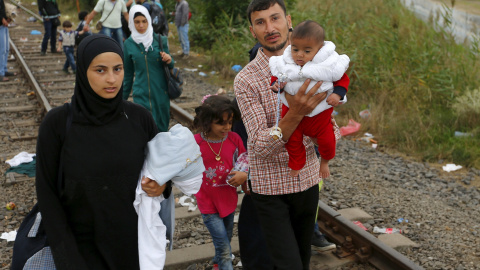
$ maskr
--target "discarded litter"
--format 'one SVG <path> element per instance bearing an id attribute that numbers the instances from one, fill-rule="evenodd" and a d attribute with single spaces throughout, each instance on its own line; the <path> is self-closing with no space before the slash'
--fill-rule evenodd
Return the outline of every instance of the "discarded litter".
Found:
<path id="1" fill-rule="evenodd" d="M 207 75 L 207 74 L 203 72 L 199 72 L 199 75 L 203 77 L 206 77 Z"/>
<path id="2" fill-rule="evenodd" d="M 242 66 L 238 65 L 234 65 L 233 67 L 232 65 L 232 70 L 236 72 L 239 72 L 242 68 Z"/>
<path id="3" fill-rule="evenodd" d="M 14 241 L 15 241 L 16 235 L 17 235 L 17 231 L 15 230 L 7 233 L 5 232 L 0 236 L 0 240 L 1 239 L 7 240 L 7 242 Z"/>
<path id="4" fill-rule="evenodd" d="M 363 119 L 368 120 L 370 118 L 371 114 L 369 110 L 368 109 L 364 109 L 366 110 L 363 110 L 359 112 L 359 116 Z"/>
<path id="5" fill-rule="evenodd" d="M 392 234 L 396 233 L 400 233 L 403 232 L 399 229 L 395 228 L 380 228 L 376 226 L 375 226 L 373 230 L 374 233 Z"/>
<path id="6" fill-rule="evenodd" d="M 20 40 L 21 42 L 25 42 L 28 41 L 28 38 L 24 37 L 21 37 Z"/>
<path id="7" fill-rule="evenodd" d="M 193 68 L 195 69 L 185 68 L 184 69 L 185 71 L 194 72 L 195 72 L 199 69 Z"/>
<path id="8" fill-rule="evenodd" d="M 210 73 L 211 75 L 215 75 L 216 73 L 216 71 L 211 71 Z"/>
<path id="9" fill-rule="evenodd" d="M 27 20 L 27 22 L 35 22 L 38 20 L 36 18 L 32 16 L 33 17 L 29 17 Z"/>
<path id="10" fill-rule="evenodd" d="M 359 221 L 353 221 L 353 223 L 362 229 L 366 231 L 369 230 Z"/>
<path id="11" fill-rule="evenodd" d="M 333 116 L 337 116 L 338 114 L 338 112 L 334 110 L 333 110 L 332 114 Z"/>
<path id="12" fill-rule="evenodd" d="M 198 65 L 198 68 L 202 68 L 204 66 L 202 65 Z"/>
<path id="13" fill-rule="evenodd" d="M 473 134 L 472 133 L 468 133 L 457 131 L 455 131 L 454 134 L 455 137 L 473 137 Z"/>
<path id="14" fill-rule="evenodd" d="M 400 218 L 396 220 L 400 223 L 404 222 L 407 223 L 408 223 L 408 219 Z"/>
<path id="15" fill-rule="evenodd" d="M 41 32 L 37 30 L 33 30 L 29 33 L 32 35 L 41 35 Z"/>
<path id="16" fill-rule="evenodd" d="M 178 201 L 179 204 L 185 207 L 188 207 L 188 212 L 192 212 L 196 210 L 197 209 L 197 205 L 193 203 L 196 201 L 192 198 L 188 196 L 182 196 Z"/>
<path id="17" fill-rule="evenodd" d="M 458 170 L 462 168 L 462 166 L 460 165 L 450 164 L 446 164 L 446 165 L 442 167 L 444 171 L 449 172 Z"/>
<path id="18" fill-rule="evenodd" d="M 360 129 L 361 125 L 360 123 L 356 122 L 352 119 L 350 119 L 347 126 L 343 127 L 340 128 L 340 132 L 342 136 L 346 136 L 352 134 L 356 132 Z"/>
<path id="19" fill-rule="evenodd" d="M 6 209 L 9 210 L 13 210 L 17 207 L 16 206 L 14 202 L 8 202 L 6 205 Z"/>

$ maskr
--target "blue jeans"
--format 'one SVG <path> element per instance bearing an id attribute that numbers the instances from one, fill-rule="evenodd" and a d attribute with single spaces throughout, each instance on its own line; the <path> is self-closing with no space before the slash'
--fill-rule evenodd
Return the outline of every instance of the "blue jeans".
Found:
<path id="1" fill-rule="evenodd" d="M 47 21 L 45 18 L 43 23 L 45 31 L 41 46 L 41 50 L 42 52 L 46 52 L 48 43 L 48 41 L 50 38 L 51 52 L 56 52 L 56 45 L 57 27 L 55 23 L 52 23 L 53 18 L 51 18 Z"/>
<path id="2" fill-rule="evenodd" d="M 68 70 L 69 65 L 75 73 L 76 69 L 74 54 L 74 46 L 63 46 L 63 49 L 66 56 L 66 61 L 64 65 L 63 70 Z"/>
<path id="3" fill-rule="evenodd" d="M 99 33 L 106 35 L 113 38 L 119 44 L 123 52 L 123 31 L 121 27 L 119 28 L 109 28 L 104 26 L 100 32 Z"/>
<path id="4" fill-rule="evenodd" d="M 179 38 L 183 53 L 185 54 L 189 54 L 190 47 L 189 42 L 188 33 L 189 25 L 188 23 L 183 26 L 181 26 L 177 27 L 178 32 L 179 34 Z"/>
<path id="5" fill-rule="evenodd" d="M 8 27 L 1 25 L 0 28 L 0 77 L 4 77 L 6 70 L 7 72 L 7 65 L 9 50 L 9 32 Z"/>
<path id="6" fill-rule="evenodd" d="M 229 215 L 223 218 L 220 217 L 218 213 L 214 214 L 202 214 L 203 221 L 210 233 L 212 237 L 213 243 L 215 247 L 215 256 L 213 260 L 218 265 L 220 270 L 232 270 L 233 268 L 231 254 L 231 248 L 230 244 L 232 236 L 233 231 L 234 219 L 234 212 Z"/>

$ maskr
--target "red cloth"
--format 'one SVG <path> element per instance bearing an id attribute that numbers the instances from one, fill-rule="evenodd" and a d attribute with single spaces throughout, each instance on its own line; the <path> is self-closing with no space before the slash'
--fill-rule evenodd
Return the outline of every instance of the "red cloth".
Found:
<path id="1" fill-rule="evenodd" d="M 226 179 L 229 173 L 234 166 L 234 162 L 239 155 L 246 151 L 239 135 L 233 132 L 229 132 L 227 137 L 223 143 L 219 142 L 209 142 L 214 151 L 218 153 L 221 147 L 220 161 L 215 160 L 216 155 L 212 151 L 205 140 L 202 138 L 201 134 L 195 134 L 194 136 L 201 150 L 204 165 L 206 170 L 203 174 L 203 179 L 201 187 L 199 191 L 195 196 L 197 200 L 199 209 L 202 214 L 213 214 L 218 213 L 222 218 L 234 212 L 237 206 L 238 194 L 237 196 L 236 188 L 232 187 L 226 183 Z"/>
<path id="2" fill-rule="evenodd" d="M 335 148 L 336 144 L 335 137 L 331 120 L 331 115 L 334 108 L 330 108 L 317 115 L 310 117 L 305 116 L 290 137 L 285 146 L 289 155 L 288 167 L 294 170 L 300 170 L 305 166 L 306 158 L 306 154 L 305 147 L 303 143 L 303 135 L 305 135 L 313 138 L 317 138 L 318 146 L 318 150 L 322 158 L 328 160 L 332 159 L 335 155 Z M 282 117 L 288 112 L 289 108 L 282 104 Z"/>

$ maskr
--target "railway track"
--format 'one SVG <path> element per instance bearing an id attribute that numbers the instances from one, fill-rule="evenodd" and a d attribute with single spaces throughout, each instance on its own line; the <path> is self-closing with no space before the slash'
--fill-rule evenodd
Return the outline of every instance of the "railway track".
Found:
<path id="1" fill-rule="evenodd" d="M 69 101 L 73 93 L 75 78 L 73 74 L 65 74 L 61 71 L 64 63 L 64 54 L 47 52 L 47 56 L 40 56 L 40 46 L 43 34 L 33 34 L 38 32 L 43 33 L 43 25 L 37 22 L 27 22 L 27 16 L 34 17 L 41 21 L 39 16 L 15 2 L 11 1 L 21 8 L 17 19 L 18 25 L 10 29 L 11 56 L 8 63 L 9 71 L 18 73 L 17 77 L 10 77 L 11 81 L 0 84 L 0 95 L 2 99 L 0 110 L 0 116 L 2 120 L 0 126 L 0 137 L 3 143 L 8 143 L 10 150 L 0 154 L 2 162 L 22 151 L 34 153 L 38 128 L 44 114 L 52 108 Z M 380 269 L 423 269 L 367 232 L 352 223 L 345 215 L 335 211 L 327 205 L 320 202 L 319 207 L 318 223 L 321 229 L 337 246 L 336 251 L 323 253 L 321 257 L 312 256 L 312 265 L 329 255 L 339 265 L 349 264 L 354 262 L 368 264 Z M 168 253 L 166 269 L 185 269 L 193 263 L 209 261 L 213 255 L 213 246 L 211 243 L 178 249 Z M 171 110 L 174 121 L 189 126 L 194 119 L 189 111 L 199 104 L 192 96 L 182 99 L 182 103 L 171 102 Z M 181 223 L 185 219 L 199 218 L 199 212 L 189 212 L 182 208 L 177 208 L 177 222 Z M 7 174 L 5 185 L 11 185 L 25 181 L 29 181 L 33 183 L 33 179 L 16 174 Z M 238 241 L 232 240 L 232 249 L 238 256 Z M 32 199 L 29 207 L 33 206 L 36 199 Z"/>

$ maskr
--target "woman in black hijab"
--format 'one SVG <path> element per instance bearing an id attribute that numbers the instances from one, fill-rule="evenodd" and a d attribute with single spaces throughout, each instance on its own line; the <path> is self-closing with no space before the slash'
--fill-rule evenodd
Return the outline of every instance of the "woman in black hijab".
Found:
<path id="1" fill-rule="evenodd" d="M 75 88 L 71 106 L 73 120 L 71 125 L 66 132 L 68 105 L 54 108 L 47 114 L 40 127 L 37 145 L 37 162 L 36 187 L 39 206 L 47 236 L 57 269 L 139 269 L 137 235 L 137 216 L 133 204 L 137 182 L 144 160 L 144 150 L 148 141 L 156 135 L 157 127 L 150 113 L 141 106 L 122 100 L 123 68 L 123 53 L 119 45 L 111 38 L 103 35 L 92 35 L 84 39 L 78 49 L 78 65 Z M 159 196 L 164 190 L 153 181 L 144 185 L 143 189 L 151 196 Z M 58 183 L 59 167 L 64 178 Z"/>

